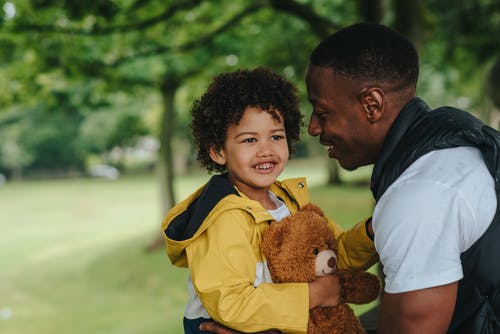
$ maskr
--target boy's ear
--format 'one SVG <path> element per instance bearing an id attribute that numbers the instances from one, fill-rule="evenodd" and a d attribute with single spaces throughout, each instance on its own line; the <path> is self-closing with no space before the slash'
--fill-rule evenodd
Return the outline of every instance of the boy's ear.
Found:
<path id="1" fill-rule="evenodd" d="M 377 87 L 370 87 L 363 91 L 360 96 L 361 101 L 365 114 L 366 119 L 371 123 L 376 123 L 382 116 L 384 112 L 384 93 L 382 89 Z"/>
<path id="2" fill-rule="evenodd" d="M 215 146 L 210 146 L 209 151 L 209 155 L 212 160 L 216 163 L 223 166 L 224 165 L 226 164 L 226 160 L 225 156 L 224 151 L 223 149 L 216 149 Z"/>

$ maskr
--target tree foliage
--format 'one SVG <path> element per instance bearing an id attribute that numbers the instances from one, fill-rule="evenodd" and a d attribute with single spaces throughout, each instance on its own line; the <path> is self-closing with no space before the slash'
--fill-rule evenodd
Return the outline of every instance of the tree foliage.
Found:
<path id="1" fill-rule="evenodd" d="M 468 107 L 480 108 L 485 91 L 481 85 L 499 54 L 500 6 L 496 0 L 473 0 L 466 2 L 428 0 L 424 1 L 382 0 L 333 1 L 315 0 L 226 0 L 212 1 L 190 0 L 96 0 L 91 2 L 63 0 L 3 0 L 0 4 L 4 10 L 0 22 L 0 74 L 5 80 L 0 81 L 0 102 L 4 107 L 0 114 L 0 131 L 6 142 L 15 142 L 17 148 L 11 145 L 0 150 L 0 169 L 24 168 L 83 168 L 87 155 L 105 153 L 114 145 L 131 145 L 134 139 L 149 132 L 156 134 L 161 141 L 160 158 L 164 167 L 167 208 L 175 201 L 173 191 L 172 140 L 189 140 L 188 113 L 192 101 L 199 96 L 213 75 L 239 67 L 269 66 L 293 80 L 304 92 L 303 79 L 310 51 L 321 38 L 343 26 L 358 21 L 373 21 L 388 24 L 410 37 L 419 47 L 423 59 L 420 90 L 424 96 L 427 92 L 431 101 L 458 102 L 445 96 L 468 97 Z M 146 128 L 139 122 L 150 111 L 159 109 L 161 115 L 153 126 Z M 15 163 L 4 152 L 23 152 Z M 53 145 L 58 154 L 44 152 L 43 145 Z M 52 157 L 50 165 L 43 155 Z M 494 75 L 491 82 L 498 82 Z"/>

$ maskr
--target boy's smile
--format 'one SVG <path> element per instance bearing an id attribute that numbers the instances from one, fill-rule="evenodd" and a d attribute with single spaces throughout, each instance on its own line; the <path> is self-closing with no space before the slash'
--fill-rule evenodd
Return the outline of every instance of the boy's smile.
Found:
<path id="1" fill-rule="evenodd" d="M 268 202 L 268 187 L 274 182 L 283 170 L 289 157 L 289 153 L 284 123 L 279 112 L 280 120 L 275 119 L 271 114 L 256 107 L 247 107 L 243 116 L 238 124 L 229 125 L 223 148 L 219 151 L 211 150 L 210 155 L 215 162 L 226 166 L 230 182 L 247 196 L 255 200 Z"/>

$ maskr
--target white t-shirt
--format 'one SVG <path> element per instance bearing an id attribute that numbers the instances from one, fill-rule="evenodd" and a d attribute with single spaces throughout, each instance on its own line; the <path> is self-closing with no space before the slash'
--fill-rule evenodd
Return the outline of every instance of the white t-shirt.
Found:
<path id="1" fill-rule="evenodd" d="M 278 198 L 275 194 L 270 191 L 269 192 L 269 196 L 270 198 L 276 206 L 276 208 L 272 210 L 267 210 L 273 217 L 276 221 L 279 221 L 286 217 L 290 216 L 291 214 L 288 208 L 283 201 Z"/>
<path id="2" fill-rule="evenodd" d="M 373 215 L 373 227 L 375 234 L 375 246 L 380 256 L 386 278 L 385 292 L 397 293 L 443 285 L 460 280 L 463 276 L 460 254 L 474 244 L 489 226 L 495 214 L 497 202 L 493 179 L 486 167 L 479 150 L 473 147 L 459 147 L 433 151 L 419 158 L 390 186 L 376 204 Z"/>

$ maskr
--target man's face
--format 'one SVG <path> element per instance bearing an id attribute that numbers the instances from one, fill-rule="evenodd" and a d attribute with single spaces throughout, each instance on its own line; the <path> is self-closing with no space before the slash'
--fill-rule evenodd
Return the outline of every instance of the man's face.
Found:
<path id="1" fill-rule="evenodd" d="M 328 147 L 329 157 L 337 159 L 342 167 L 348 170 L 352 170 L 364 165 L 373 164 L 375 152 L 370 152 L 373 144 L 370 140 L 370 131 L 373 131 L 367 118 L 359 97 L 362 87 L 351 81 L 343 79 L 335 74 L 331 68 L 309 65 L 306 81 L 308 97 L 313 109 L 308 127 L 309 135 L 318 136 L 321 144 Z"/>

